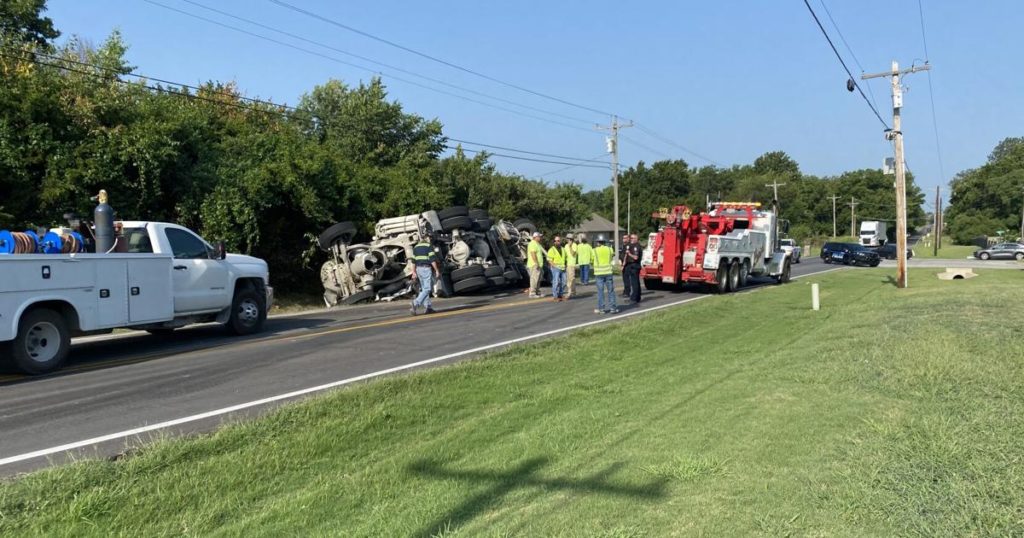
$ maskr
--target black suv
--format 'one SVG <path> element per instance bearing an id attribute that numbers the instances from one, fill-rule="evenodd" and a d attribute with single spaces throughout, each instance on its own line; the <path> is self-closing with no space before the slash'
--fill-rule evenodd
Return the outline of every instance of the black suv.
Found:
<path id="1" fill-rule="evenodd" d="M 888 243 L 874 250 L 883 258 L 892 260 L 896 259 L 897 247 L 895 243 Z M 907 248 L 907 259 L 911 259 L 914 254 L 912 249 Z"/>
<path id="2" fill-rule="evenodd" d="M 880 264 L 881 259 L 878 253 L 863 246 L 855 243 L 825 243 L 822 248 L 821 257 L 825 263 L 841 263 L 847 265 L 861 265 L 874 267 Z"/>

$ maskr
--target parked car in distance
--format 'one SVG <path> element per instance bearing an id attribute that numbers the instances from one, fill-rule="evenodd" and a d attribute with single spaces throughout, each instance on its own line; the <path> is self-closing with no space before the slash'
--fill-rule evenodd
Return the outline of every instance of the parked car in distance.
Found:
<path id="1" fill-rule="evenodd" d="M 859 244 L 853 243 L 826 243 L 822 251 L 822 258 L 825 263 L 841 263 L 847 265 L 861 265 L 875 267 L 880 264 L 881 259 L 878 253 Z"/>
<path id="2" fill-rule="evenodd" d="M 988 248 L 978 250 L 973 253 L 974 257 L 981 260 L 998 259 L 1015 259 L 1019 261 L 1024 260 L 1024 244 L 1016 243 L 1000 243 Z"/>
<path id="3" fill-rule="evenodd" d="M 897 247 L 895 243 L 888 243 L 874 250 L 882 258 L 892 260 L 896 259 Z M 913 258 L 914 254 L 913 250 L 911 248 L 907 248 L 907 259 Z"/>
<path id="4" fill-rule="evenodd" d="M 802 248 L 796 244 L 795 239 L 780 239 L 780 249 L 789 253 L 792 263 L 800 263 L 802 256 Z"/>

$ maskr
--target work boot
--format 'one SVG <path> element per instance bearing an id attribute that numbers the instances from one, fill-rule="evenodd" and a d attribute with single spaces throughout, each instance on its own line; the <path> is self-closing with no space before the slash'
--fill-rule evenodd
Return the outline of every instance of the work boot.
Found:
<path id="1" fill-rule="evenodd" d="M 433 309 L 433 308 L 428 306 L 425 311 L 425 314 L 433 314 L 437 312 Z"/>
<path id="2" fill-rule="evenodd" d="M 410 313 L 412 316 L 416 316 L 418 314 L 416 305 L 412 305 L 410 309 Z"/>

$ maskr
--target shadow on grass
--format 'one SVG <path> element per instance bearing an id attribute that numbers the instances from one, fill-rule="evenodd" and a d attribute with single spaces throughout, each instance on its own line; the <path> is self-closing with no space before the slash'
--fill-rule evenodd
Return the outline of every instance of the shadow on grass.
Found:
<path id="1" fill-rule="evenodd" d="M 897 281 L 893 276 L 889 275 L 887 275 L 885 279 L 885 280 L 880 281 L 884 284 L 887 284 L 898 288 Z"/>
<path id="2" fill-rule="evenodd" d="M 512 491 L 531 487 L 546 490 L 565 490 L 582 493 L 624 496 L 643 499 L 656 499 L 664 497 L 666 480 L 660 478 L 641 485 L 628 485 L 612 483 L 607 480 L 622 467 L 623 463 L 617 463 L 586 477 L 575 479 L 563 477 L 545 478 L 536 474 L 551 462 L 548 457 L 536 457 L 524 461 L 512 469 L 504 470 L 463 470 L 447 468 L 437 462 L 422 460 L 409 465 L 408 472 L 415 475 L 443 480 L 458 480 L 475 484 L 490 484 L 489 488 L 467 499 L 413 535 L 419 537 L 431 537 L 459 527 L 481 514 Z"/>

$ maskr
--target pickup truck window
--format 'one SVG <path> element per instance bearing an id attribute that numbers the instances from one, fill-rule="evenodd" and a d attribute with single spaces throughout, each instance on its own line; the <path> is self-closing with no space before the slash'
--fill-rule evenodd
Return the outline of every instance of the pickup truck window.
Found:
<path id="1" fill-rule="evenodd" d="M 148 231 L 144 228 L 125 228 L 122 232 L 122 239 L 127 243 L 127 253 L 153 253 L 153 248 Z"/>
<path id="2" fill-rule="evenodd" d="M 172 228 L 166 229 L 166 235 L 171 247 L 174 258 L 183 259 L 210 259 L 209 252 L 207 244 L 193 234 L 183 230 Z"/>

